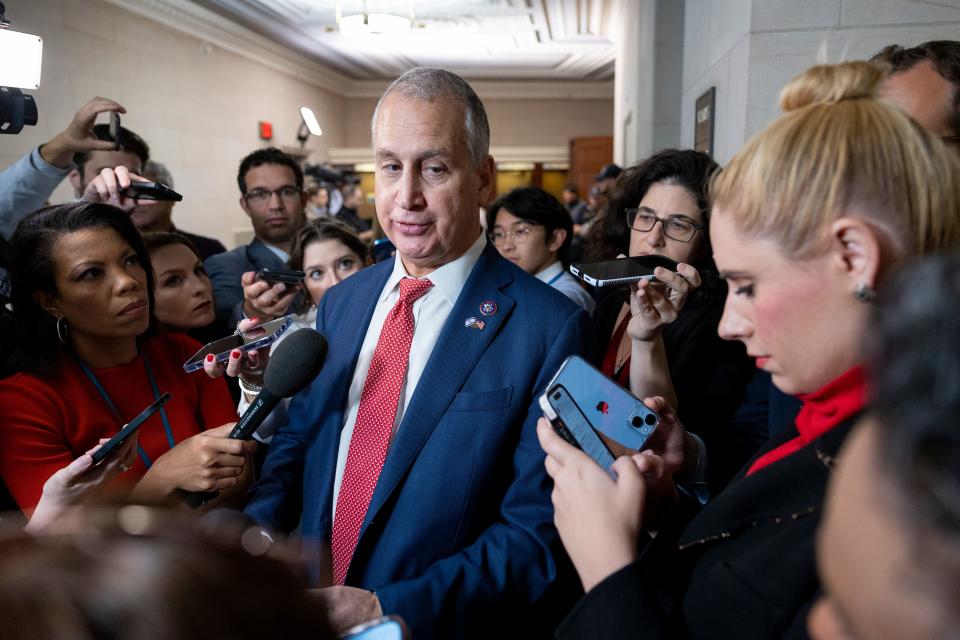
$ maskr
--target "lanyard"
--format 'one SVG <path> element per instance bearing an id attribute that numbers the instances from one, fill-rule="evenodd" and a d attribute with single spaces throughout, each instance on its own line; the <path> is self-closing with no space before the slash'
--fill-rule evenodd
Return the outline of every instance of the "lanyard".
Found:
<path id="1" fill-rule="evenodd" d="M 561 272 L 556 275 L 550 280 L 546 283 L 549 285 L 552 285 L 562 277 L 564 273 L 562 270 Z"/>
<path id="2" fill-rule="evenodd" d="M 74 356 L 74 360 L 96 389 L 118 421 L 123 426 L 124 421 L 112 400 L 92 370 L 80 359 Z M 138 348 L 138 355 L 141 359 L 152 389 L 155 401 L 161 397 L 151 368 L 145 354 L 140 353 Z M 174 448 L 176 444 L 165 408 L 161 407 L 159 411 L 170 449 Z M 152 466 L 152 462 L 138 441 L 137 447 L 139 455 L 148 469 Z"/>

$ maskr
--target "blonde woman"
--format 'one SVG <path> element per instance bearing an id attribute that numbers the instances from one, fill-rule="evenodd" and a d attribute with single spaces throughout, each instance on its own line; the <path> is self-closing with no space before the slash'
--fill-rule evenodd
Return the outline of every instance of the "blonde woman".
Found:
<path id="1" fill-rule="evenodd" d="M 784 638 L 805 635 L 805 618 L 820 588 L 812 550 L 825 490 L 835 455 L 864 405 L 861 343 L 875 289 L 903 259 L 960 246 L 960 166 L 944 145 L 893 106 L 874 97 L 885 70 L 863 62 L 815 67 L 792 81 L 780 96 L 784 115 L 743 148 L 713 184 L 710 229 L 716 265 L 730 287 L 719 331 L 723 338 L 741 341 L 778 387 L 805 400 L 794 425 L 761 449 L 724 491 L 691 520 L 681 517 L 670 472 L 684 453 L 670 446 L 617 460 L 614 481 L 581 453 L 556 436 L 544 420 L 537 429 L 554 482 L 555 523 L 588 593 L 560 628 L 558 638 L 601 637 Z M 682 443 L 683 429 L 661 397 L 647 402 L 661 411 L 666 442 Z M 643 531 L 660 529 L 653 542 Z"/>

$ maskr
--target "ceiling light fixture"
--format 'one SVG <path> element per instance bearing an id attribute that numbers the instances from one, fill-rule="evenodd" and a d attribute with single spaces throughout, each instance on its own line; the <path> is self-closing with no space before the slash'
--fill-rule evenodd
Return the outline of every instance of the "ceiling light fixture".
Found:
<path id="1" fill-rule="evenodd" d="M 336 6 L 336 19 L 341 35 L 348 37 L 377 36 L 381 35 L 396 36 L 407 34 L 414 22 L 415 14 L 415 3 L 411 0 L 409 16 L 404 16 L 393 13 L 377 12 L 368 12 L 366 0 L 364 0 L 362 13 L 343 15 L 339 0 Z"/>

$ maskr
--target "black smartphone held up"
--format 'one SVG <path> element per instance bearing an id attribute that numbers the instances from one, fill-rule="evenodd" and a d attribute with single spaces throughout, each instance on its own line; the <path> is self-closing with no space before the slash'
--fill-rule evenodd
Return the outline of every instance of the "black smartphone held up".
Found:
<path id="1" fill-rule="evenodd" d="M 386 616 L 349 629 L 340 636 L 341 640 L 406 640 L 408 636 L 406 627 L 401 618 L 394 616 Z"/>
<path id="2" fill-rule="evenodd" d="M 109 123 L 109 136 L 113 143 L 113 148 L 116 152 L 120 150 L 120 131 L 121 127 L 120 122 L 120 117 L 119 113 L 114 111 L 115 112 L 110 112 Z"/>
<path id="3" fill-rule="evenodd" d="M 657 255 L 630 257 L 607 261 L 575 263 L 570 266 L 571 273 L 591 285 L 597 287 L 603 287 L 633 283 L 642 280 L 655 280 L 654 271 L 656 267 L 663 267 L 676 273 L 678 262 L 666 257 Z"/>
<path id="4" fill-rule="evenodd" d="M 296 284 L 301 284 L 305 276 L 305 272 L 298 270 L 293 270 L 266 268 L 261 268 L 256 275 L 256 280 L 262 280 L 273 283 Z"/>
<path id="5" fill-rule="evenodd" d="M 276 341 L 292 324 L 292 316 L 284 316 L 249 329 L 242 334 L 237 333 L 207 344 L 187 361 L 183 366 L 185 372 L 190 373 L 201 370 L 207 356 L 213 354 L 218 362 L 224 362 L 228 360 L 231 352 L 236 349 L 243 351 L 248 351 L 268 346 Z"/>
<path id="6" fill-rule="evenodd" d="M 613 456 L 598 434 L 626 448 L 640 451 L 659 424 L 659 416 L 639 400 L 580 357 L 572 356 L 565 360 L 540 399 L 541 408 L 560 435 L 583 450 L 607 470 L 613 462 Z"/>
<path id="7" fill-rule="evenodd" d="M 382 238 L 374 241 L 373 250 L 374 262 L 379 263 L 389 259 L 395 255 L 396 248 L 392 242 L 387 238 Z"/>
<path id="8" fill-rule="evenodd" d="M 121 430 L 92 454 L 93 464 L 95 465 L 99 464 L 109 456 L 124 442 L 148 419 L 161 408 L 163 404 L 169 400 L 171 396 L 170 392 L 165 392 L 132 420 L 121 428 Z"/>
<path id="9" fill-rule="evenodd" d="M 171 201 L 179 202 L 183 199 L 182 195 L 162 184 L 154 182 L 132 181 L 130 186 L 121 190 L 122 194 L 128 197 L 144 200 Z"/>

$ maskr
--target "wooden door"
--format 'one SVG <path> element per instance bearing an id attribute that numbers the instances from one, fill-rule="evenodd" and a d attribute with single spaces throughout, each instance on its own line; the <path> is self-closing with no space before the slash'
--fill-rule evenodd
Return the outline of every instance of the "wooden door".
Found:
<path id="1" fill-rule="evenodd" d="M 601 137 L 587 137 L 570 139 L 570 159 L 569 180 L 578 186 L 581 199 L 586 200 L 590 188 L 593 184 L 594 176 L 606 165 L 613 162 L 613 136 L 603 136 Z"/>

